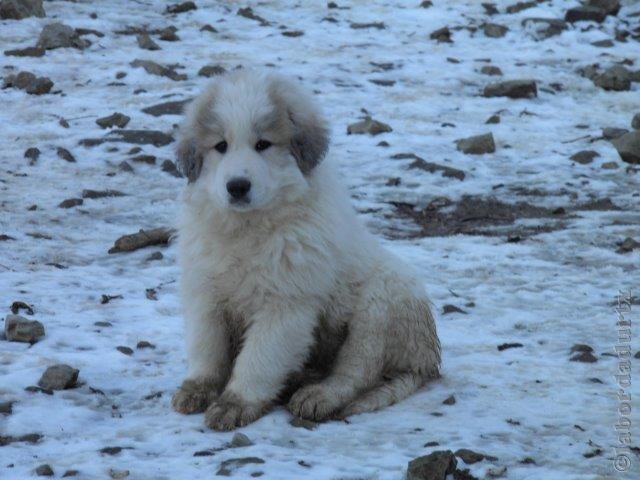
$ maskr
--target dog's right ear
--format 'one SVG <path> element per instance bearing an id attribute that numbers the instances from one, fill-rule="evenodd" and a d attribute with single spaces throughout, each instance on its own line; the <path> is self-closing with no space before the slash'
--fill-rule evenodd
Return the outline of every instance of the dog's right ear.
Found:
<path id="1" fill-rule="evenodd" d="M 202 168 L 202 155 L 198 150 L 197 144 L 195 138 L 187 136 L 180 139 L 176 150 L 177 158 L 177 167 L 181 174 L 187 178 L 189 183 L 195 182 L 199 176 Z"/>

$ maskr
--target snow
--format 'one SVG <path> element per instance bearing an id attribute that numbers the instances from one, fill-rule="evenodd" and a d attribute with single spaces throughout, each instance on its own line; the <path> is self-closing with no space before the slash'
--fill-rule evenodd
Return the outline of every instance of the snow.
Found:
<path id="1" fill-rule="evenodd" d="M 615 300 L 618 290 L 638 292 L 640 252 L 615 254 L 617 240 L 640 236 L 638 172 L 626 172 L 614 148 L 606 141 L 592 141 L 607 126 L 628 127 L 639 106 L 637 82 L 629 92 L 604 92 L 576 73 L 577 68 L 597 62 L 606 67 L 626 58 L 638 63 L 638 41 L 616 42 L 613 49 L 598 49 L 589 43 L 613 36 L 623 19 L 638 26 L 637 5 L 627 1 L 618 17 L 590 30 L 583 22 L 548 40 L 536 41 L 520 23 L 527 17 L 561 18 L 574 1 L 553 0 L 516 14 L 487 17 L 479 1 L 436 1 L 431 9 L 418 8 L 419 1 L 337 2 L 349 9 L 327 9 L 325 2 L 251 1 L 254 12 L 272 23 L 264 27 L 235 13 L 245 2 L 197 0 L 198 10 L 172 16 L 163 13 L 167 3 L 157 0 L 45 3 L 47 17 L 0 21 L 0 46 L 5 50 L 34 45 L 42 26 L 54 20 L 106 33 L 84 51 L 57 48 L 41 58 L 3 57 L 1 76 L 24 70 L 51 77 L 55 93 L 36 97 L 14 89 L 0 90 L 0 232 L 17 240 L 0 242 L 0 303 L 6 310 L 17 299 L 33 305 L 47 336 L 34 346 L 0 340 L 0 401 L 16 400 L 12 415 L 0 416 L 0 435 L 43 434 L 39 444 L 14 443 L 0 448 L 0 479 L 31 478 L 36 466 L 49 462 L 59 477 L 66 469 L 79 469 L 79 478 L 107 478 L 110 469 L 129 470 L 133 479 L 188 479 L 213 477 L 224 459 L 255 456 L 266 462 L 240 467 L 232 476 L 243 479 L 262 471 L 262 478 L 403 479 L 408 461 L 433 450 L 470 448 L 499 458 L 465 467 L 482 479 L 491 466 L 507 466 L 506 479 L 612 479 L 617 415 L 617 359 L 609 355 L 617 341 Z M 158 156 L 157 166 L 134 164 L 135 174 L 117 170 L 132 145 L 111 143 L 89 148 L 77 145 L 80 140 L 105 135 L 94 120 L 119 110 L 132 118 L 127 128 L 171 131 L 179 116 L 154 117 L 140 112 L 145 106 L 193 97 L 209 80 L 195 75 L 203 65 L 220 63 L 228 69 L 240 65 L 273 65 L 314 89 L 333 127 L 330 160 L 338 163 L 360 213 L 386 246 L 419 268 L 434 303 L 443 350 L 443 377 L 405 401 L 382 411 L 320 425 L 311 431 L 289 425 L 290 415 L 282 407 L 242 430 L 255 445 L 217 451 L 213 456 L 192 456 L 197 451 L 224 447 L 234 434 L 207 431 L 201 415 L 183 416 L 173 412 L 169 401 L 185 372 L 174 246 L 160 248 L 165 258 L 150 262 L 145 260 L 157 247 L 124 254 L 106 254 L 115 239 L 124 234 L 174 223 L 176 201 L 184 181 L 159 170 L 162 160 L 173 157 L 172 147 L 143 146 L 144 153 Z M 389 201 L 424 204 L 441 195 L 457 201 L 463 195 L 494 195 L 506 202 L 526 201 L 549 208 L 609 196 L 621 211 L 581 211 L 560 230 L 508 244 L 504 236 L 463 236 L 393 239 L 382 235 L 394 228 L 412 229 L 406 220 L 398 219 Z M 67 363 L 80 369 L 80 387 L 51 395 L 24 392 L 53 363 Z M 537 99 L 482 98 L 480 91 L 491 80 L 535 78 L 540 92 Z M 155 29 L 175 24 L 180 42 L 157 41 L 163 50 L 151 52 L 138 48 L 134 35 L 116 35 L 114 31 L 143 24 Z M 427 160 L 466 171 L 465 181 L 405 168 L 412 160 L 391 160 L 391 154 L 411 151 Z M 456 151 L 454 140 L 491 131 L 496 139 L 496 154 L 473 156 Z M 136 58 L 183 65 L 189 80 L 176 82 L 128 65 Z M 346 126 L 362 118 L 362 108 L 394 129 L 376 137 L 346 134 Z M 82 206 L 63 210 L 56 205 L 86 188 L 123 190 L 128 196 L 85 200 Z M 593 346 L 598 363 L 569 362 L 569 348 L 578 342 Z M 489 21 L 509 26 L 509 32 L 498 40 L 467 28 Z M 562 193 L 533 198 L 515 195 L 513 187 L 576 192 L 575 200 Z M 591 165 L 574 164 L 567 157 L 586 148 L 600 153 Z M 436 43 L 428 34 L 446 25 L 453 30 L 453 43 Z M 488 59 L 503 70 L 504 77 L 488 77 L 478 72 Z M 23 157 L 24 150 L 35 145 L 43 152 L 33 167 Z M 384 22 L 387 29 L 351 29 L 350 22 Z M 67 163 L 56 156 L 56 146 L 70 149 L 78 163 Z M 444 304 L 455 304 L 469 313 L 441 315 Z M 377 73 L 370 62 L 393 62 L 395 69 Z M 305 33 L 296 39 L 280 35 L 280 25 Z M 98 452 L 105 446 L 128 447 L 112 457 Z M 486 118 L 501 110 L 502 123 L 485 126 Z M 369 79 L 395 79 L 391 88 L 371 84 Z M 524 347 L 497 351 L 498 344 L 519 341 Z M 135 349 L 139 340 L 151 341 L 156 349 Z M 637 452 L 627 478 L 640 471 Z M 146 299 L 146 288 L 157 288 L 157 301 Z M 132 357 L 115 350 L 120 345 L 134 348 Z M 615 160 L 620 168 L 606 171 L 601 164 Z M 385 185 L 390 176 L 403 178 L 399 186 Z M 101 305 L 101 294 L 123 296 Z M 585 458 L 596 446 L 604 450 L 600 456 Z M 441 404 L 452 393 L 457 400 L 453 406 Z M 199 31 L 208 22 L 218 33 Z M 534 457 L 536 465 L 519 463 L 525 457 Z M 63 116 L 71 126 L 66 130 L 57 121 Z M 564 86 L 558 93 L 549 85 L 556 81 Z M 34 231 L 52 239 L 32 238 Z M 500 10 L 513 2 L 497 2 Z M 384 139 L 390 148 L 375 146 Z"/>

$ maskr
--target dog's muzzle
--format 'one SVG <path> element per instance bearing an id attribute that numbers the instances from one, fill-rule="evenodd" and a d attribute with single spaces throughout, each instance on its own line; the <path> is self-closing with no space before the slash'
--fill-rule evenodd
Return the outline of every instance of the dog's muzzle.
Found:
<path id="1" fill-rule="evenodd" d="M 251 188 L 251 183 L 248 179 L 244 178 L 236 177 L 238 178 L 233 178 L 227 182 L 226 187 L 228 193 L 230 197 L 230 203 L 234 204 L 243 203 L 249 203 L 249 192 Z"/>

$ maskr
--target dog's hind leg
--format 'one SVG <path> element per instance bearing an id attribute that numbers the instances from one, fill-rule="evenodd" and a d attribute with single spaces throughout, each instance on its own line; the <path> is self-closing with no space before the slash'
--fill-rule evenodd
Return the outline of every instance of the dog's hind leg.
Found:
<path id="1" fill-rule="evenodd" d="M 424 380 L 422 376 L 413 372 L 404 372 L 385 381 L 357 398 L 343 409 L 339 415 L 342 418 L 357 414 L 374 411 L 396 403 L 406 398 L 417 390 L 424 384 Z"/>

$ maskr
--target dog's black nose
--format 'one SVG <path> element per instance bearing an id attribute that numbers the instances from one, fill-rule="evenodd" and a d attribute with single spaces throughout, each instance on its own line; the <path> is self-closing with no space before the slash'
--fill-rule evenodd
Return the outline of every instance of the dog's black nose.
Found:
<path id="1" fill-rule="evenodd" d="M 231 197 L 238 200 L 244 198 L 250 190 L 251 186 L 251 182 L 244 178 L 234 178 L 226 183 L 226 188 Z"/>

